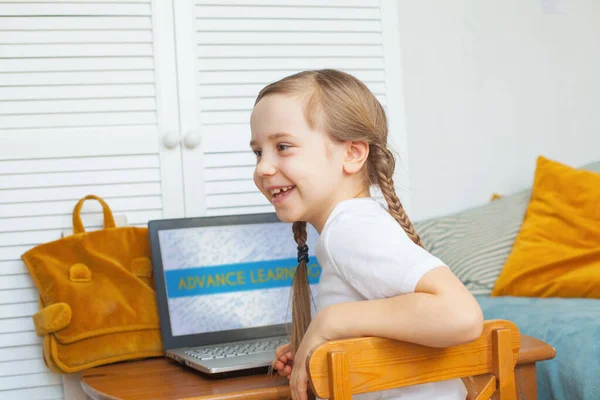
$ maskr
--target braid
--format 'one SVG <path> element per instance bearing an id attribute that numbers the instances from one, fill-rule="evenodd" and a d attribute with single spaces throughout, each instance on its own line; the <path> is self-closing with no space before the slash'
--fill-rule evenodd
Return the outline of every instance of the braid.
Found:
<path id="1" fill-rule="evenodd" d="M 293 229 L 294 238 L 298 246 L 299 263 L 295 273 L 292 285 L 292 291 L 293 295 L 292 302 L 292 334 L 291 343 L 293 352 L 296 352 L 307 329 L 311 321 L 311 295 L 307 271 L 307 260 L 301 255 L 307 251 L 306 243 L 307 237 L 306 222 L 293 222 Z"/>
<path id="2" fill-rule="evenodd" d="M 371 162 L 383 195 L 388 205 L 388 209 L 390 213 L 394 218 L 402 227 L 413 242 L 422 247 L 423 245 L 421 239 L 415 230 L 413 225 L 405 212 L 403 207 L 395 191 L 392 175 L 395 167 L 395 160 L 393 155 L 387 147 L 375 143 L 370 146 L 371 152 Z"/>

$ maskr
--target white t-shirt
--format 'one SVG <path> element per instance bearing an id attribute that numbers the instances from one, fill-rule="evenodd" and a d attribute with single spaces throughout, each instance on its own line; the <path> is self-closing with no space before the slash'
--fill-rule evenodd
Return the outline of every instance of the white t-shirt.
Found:
<path id="1" fill-rule="evenodd" d="M 317 311 L 337 303 L 392 297 L 407 293 L 413 293 L 418 282 L 427 271 L 445 264 L 412 241 L 398 223 L 381 204 L 371 198 L 360 198 L 343 201 L 336 206 L 327 220 L 316 246 L 316 255 L 322 269 L 318 291 Z M 467 393 L 464 385 L 460 379 L 451 380 L 353 396 L 354 400 L 396 399 L 409 400 L 465 400 Z"/>

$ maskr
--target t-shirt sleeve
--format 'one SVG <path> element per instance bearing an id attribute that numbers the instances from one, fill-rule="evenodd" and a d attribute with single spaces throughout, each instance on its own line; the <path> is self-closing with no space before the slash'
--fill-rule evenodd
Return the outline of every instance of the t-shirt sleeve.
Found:
<path id="1" fill-rule="evenodd" d="M 367 299 L 383 298 L 414 292 L 417 284 L 424 274 L 435 267 L 446 266 L 442 261 L 414 243 L 394 219 L 383 221 L 366 217 L 353 217 L 346 219 L 338 219 L 329 229 L 326 245 L 334 265 L 338 270 L 339 274 L 356 290 Z"/>

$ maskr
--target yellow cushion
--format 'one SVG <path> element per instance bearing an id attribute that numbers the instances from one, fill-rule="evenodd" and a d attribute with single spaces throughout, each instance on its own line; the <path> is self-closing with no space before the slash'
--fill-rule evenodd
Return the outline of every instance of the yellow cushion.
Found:
<path id="1" fill-rule="evenodd" d="M 502 195 L 497 193 L 493 193 L 490 199 L 490 201 L 494 201 L 503 197 Z"/>
<path id="2" fill-rule="evenodd" d="M 532 196 L 522 227 L 516 239 L 512 250 L 495 285 L 492 296 L 571 297 L 600 298 L 600 174 L 576 169 L 542 157 L 538 157 Z"/>

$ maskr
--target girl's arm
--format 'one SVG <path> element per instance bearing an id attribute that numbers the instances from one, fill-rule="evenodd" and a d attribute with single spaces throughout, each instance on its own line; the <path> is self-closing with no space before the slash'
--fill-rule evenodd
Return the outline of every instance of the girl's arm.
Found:
<path id="1" fill-rule="evenodd" d="M 325 341 L 358 336 L 379 336 L 434 347 L 448 347 L 472 341 L 481 335 L 483 324 L 483 317 L 480 307 L 472 295 L 447 267 L 440 267 L 429 271 L 419 280 L 414 293 L 382 299 L 335 304 L 320 311 L 312 321 L 294 357 L 294 366 L 291 371 L 290 386 L 293 398 L 306 399 L 308 377 L 306 369 L 306 360 L 311 351 Z"/>
<path id="2" fill-rule="evenodd" d="M 480 306 L 468 290 L 447 267 L 440 267 L 429 271 L 421 278 L 416 287 L 415 293 L 405 294 L 389 298 L 336 304 L 328 307 L 319 312 L 311 324 L 327 340 L 364 336 L 379 336 L 434 347 L 448 347 L 473 341 L 480 336 L 483 324 L 483 316 Z"/>

